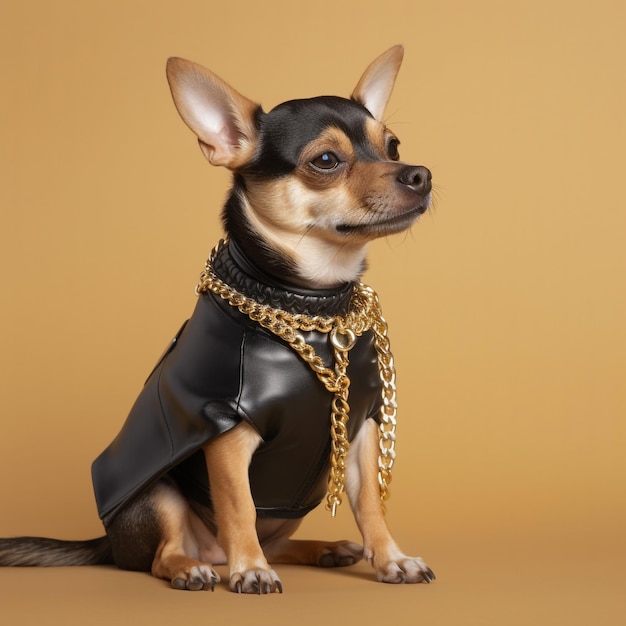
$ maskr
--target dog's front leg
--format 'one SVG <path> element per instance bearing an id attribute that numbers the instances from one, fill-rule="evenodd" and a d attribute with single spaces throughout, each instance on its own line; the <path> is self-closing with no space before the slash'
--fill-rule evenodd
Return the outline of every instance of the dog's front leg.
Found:
<path id="1" fill-rule="evenodd" d="M 364 557 L 374 566 L 379 582 L 396 583 L 405 583 L 432 582 L 436 576 L 419 557 L 409 557 L 404 554 L 393 539 L 386 522 L 378 482 L 378 426 L 374 420 L 368 419 L 352 443 L 349 451 L 347 471 L 347 492 L 358 525 L 363 537 L 364 549 Z"/>
<path id="2" fill-rule="evenodd" d="M 230 589 L 239 593 L 250 593 L 263 594 L 277 591 L 282 592 L 282 585 L 277 575 L 270 567 L 260 546 L 256 529 L 256 511 L 249 486 L 248 472 L 252 455 L 260 443 L 260 436 L 246 422 L 208 442 L 204 448 L 212 500 L 218 531 L 218 539 L 227 557 L 230 573 Z"/>

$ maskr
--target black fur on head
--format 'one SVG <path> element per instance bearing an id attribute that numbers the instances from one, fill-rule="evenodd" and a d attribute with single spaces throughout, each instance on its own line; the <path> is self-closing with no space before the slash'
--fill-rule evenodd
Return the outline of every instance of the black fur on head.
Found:
<path id="1" fill-rule="evenodd" d="M 366 119 L 372 117 L 365 107 L 355 101 L 335 96 L 321 96 L 309 99 L 292 100 L 281 104 L 259 118 L 259 141 L 256 153 L 251 161 L 240 171 L 246 176 L 254 176 L 271 178 L 291 173 L 298 164 L 303 147 L 316 138 L 327 128 L 334 127 L 341 129 L 352 140 L 356 154 L 361 159 L 373 159 L 380 158 L 372 150 L 368 143 L 365 125 Z"/>

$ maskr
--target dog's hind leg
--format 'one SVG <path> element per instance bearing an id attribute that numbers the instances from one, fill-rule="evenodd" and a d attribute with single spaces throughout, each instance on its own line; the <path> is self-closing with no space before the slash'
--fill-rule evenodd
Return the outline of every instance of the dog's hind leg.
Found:
<path id="1" fill-rule="evenodd" d="M 217 540 L 209 530 L 197 517 L 181 494 L 175 489 L 170 489 L 160 494 L 157 505 L 161 520 L 162 536 L 151 567 L 152 574 L 157 577 L 170 580 L 173 588 L 185 590 L 213 590 L 220 578 L 209 563 L 225 563 L 225 556 L 217 544 Z"/>
<path id="2" fill-rule="evenodd" d="M 114 519 L 108 530 L 116 564 L 123 569 L 151 571 L 153 575 L 170 581 L 175 589 L 197 590 L 213 589 L 220 578 L 209 563 L 225 563 L 225 556 L 213 534 L 199 519 L 175 485 L 166 480 L 162 480 L 131 504 Z"/>
<path id="3" fill-rule="evenodd" d="M 269 562 L 286 564 L 307 565 L 323 567 L 339 567 L 353 565 L 362 559 L 363 549 L 359 544 L 347 541 L 294 540 L 290 538 L 299 526 L 301 520 L 285 520 L 264 518 L 257 521 L 257 529 L 265 555 Z"/>

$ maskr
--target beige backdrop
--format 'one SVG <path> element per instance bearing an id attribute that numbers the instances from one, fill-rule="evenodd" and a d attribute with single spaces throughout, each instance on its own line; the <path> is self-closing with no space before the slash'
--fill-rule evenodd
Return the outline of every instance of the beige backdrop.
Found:
<path id="1" fill-rule="evenodd" d="M 116 433 L 155 358 L 194 305 L 193 288 L 204 259 L 221 233 L 218 214 L 229 183 L 227 173 L 209 167 L 172 106 L 164 75 L 165 58 L 174 54 L 204 63 L 267 108 L 291 97 L 350 93 L 364 67 L 389 45 L 405 43 L 406 55 L 387 118 L 402 140 L 402 158 L 433 169 L 436 206 L 409 234 L 373 243 L 366 280 L 380 292 L 400 373 L 399 456 L 388 517 L 407 551 L 421 553 L 440 575 L 436 586 L 400 589 L 369 584 L 366 566 L 342 574 L 282 568 L 285 596 L 271 599 L 233 599 L 228 593 L 172 595 L 159 583 L 140 576 L 91 568 L 78 572 L 0 571 L 0 601 L 25 622 L 95 623 L 96 613 L 118 623 L 140 619 L 151 610 L 169 621 L 180 611 L 198 619 L 207 611 L 253 611 L 256 620 L 351 619 L 362 612 L 368 619 L 445 624 L 620 624 L 625 525 L 626 215 L 624 196 L 626 4 L 607 0 L 533 0 L 514 2 L 468 0 L 319 3 L 107 0 L 99 2 L 41 0 L 0 5 L 0 242 L 2 291 L 0 353 L 0 535 L 33 534 L 86 538 L 101 532 L 90 487 L 89 464 Z M 301 535 L 356 536 L 347 505 L 334 523 L 320 510 L 307 521 Z"/>

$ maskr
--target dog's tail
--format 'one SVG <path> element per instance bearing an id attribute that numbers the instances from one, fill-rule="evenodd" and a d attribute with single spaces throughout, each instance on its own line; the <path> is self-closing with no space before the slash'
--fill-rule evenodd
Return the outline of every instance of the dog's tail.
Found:
<path id="1" fill-rule="evenodd" d="M 63 566 L 78 566 L 114 564 L 113 555 L 109 539 L 105 536 L 97 539 L 82 541 L 68 541 L 36 537 L 21 537 L 5 539 L 0 539 L 0 566 L 48 567 Z"/>

